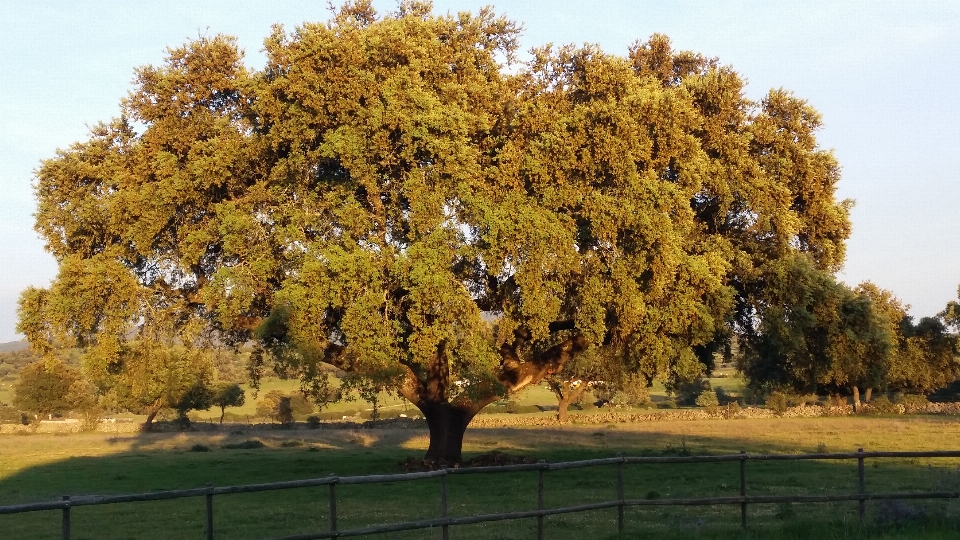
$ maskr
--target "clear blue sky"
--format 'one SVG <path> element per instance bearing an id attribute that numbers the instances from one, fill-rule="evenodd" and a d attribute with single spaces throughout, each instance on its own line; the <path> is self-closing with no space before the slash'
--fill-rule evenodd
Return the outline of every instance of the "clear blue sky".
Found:
<path id="1" fill-rule="evenodd" d="M 757 1 L 710 0 L 690 1 L 436 0 L 435 12 L 475 10 L 487 3 L 524 25 L 523 49 L 547 43 L 596 43 L 610 53 L 625 54 L 630 43 L 658 32 L 670 35 L 676 47 L 715 56 L 749 80 L 748 94 L 756 99 L 773 87 L 783 87 L 810 101 L 824 115 L 825 127 L 818 136 L 823 147 L 833 148 L 844 170 L 838 197 L 856 199 L 846 266 L 840 277 L 851 285 L 867 279 L 893 291 L 920 316 L 934 314 L 956 296 L 960 274 L 960 1 Z M 202 34 L 226 33 L 237 36 L 251 68 L 262 67 L 261 44 L 274 22 L 292 28 L 302 22 L 328 19 L 326 1 L 108 1 L 0 0 L 0 303 L 0 342 L 14 340 L 17 296 L 28 285 L 47 286 L 57 268 L 33 230 L 32 171 L 55 150 L 87 137 L 87 126 L 118 115 L 118 101 L 128 92 L 135 66 L 161 63 L 165 49 Z M 374 1 L 381 13 L 395 9 L 394 1 Z"/>

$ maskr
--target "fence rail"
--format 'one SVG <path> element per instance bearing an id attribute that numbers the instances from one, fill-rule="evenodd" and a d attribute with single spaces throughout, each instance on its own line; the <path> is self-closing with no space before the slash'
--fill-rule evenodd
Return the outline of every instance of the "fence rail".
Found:
<path id="1" fill-rule="evenodd" d="M 545 516 L 618 508 L 618 530 L 622 534 L 625 526 L 624 511 L 625 507 L 741 505 L 741 526 L 747 527 L 747 508 L 749 504 L 841 502 L 857 500 L 860 520 L 864 518 L 867 502 L 871 500 L 910 499 L 945 499 L 960 498 L 960 491 L 866 493 L 864 460 L 870 458 L 960 458 L 960 451 L 894 452 L 865 452 L 860 448 L 857 452 L 801 454 L 738 454 L 710 456 L 631 457 L 627 456 L 576 461 L 444 469 L 434 471 L 394 474 L 338 477 L 332 474 L 328 477 L 268 483 L 217 487 L 210 485 L 200 488 L 133 494 L 76 497 L 64 496 L 60 500 L 14 505 L 0 506 L 0 515 L 55 510 L 62 510 L 62 539 L 69 540 L 71 509 L 76 507 L 197 497 L 204 497 L 206 502 L 206 539 L 214 540 L 214 496 L 308 487 L 329 486 L 329 530 L 281 537 L 270 540 L 306 540 L 350 537 L 440 527 L 443 540 L 449 540 L 449 527 L 487 522 L 537 518 L 537 540 L 543 540 Z M 441 517 L 429 519 L 338 530 L 336 486 L 424 480 L 432 478 L 440 478 Z M 656 499 L 626 499 L 624 493 L 623 466 L 631 464 L 717 463 L 740 462 L 740 496 Z M 840 460 L 856 459 L 858 467 L 858 493 L 849 494 L 797 495 L 747 495 L 746 462 L 752 461 Z M 538 471 L 537 510 L 531 510 L 457 517 L 448 517 L 447 492 L 447 477 L 451 475 Z M 617 465 L 616 500 L 564 507 L 544 508 L 545 472 L 606 465 Z"/>

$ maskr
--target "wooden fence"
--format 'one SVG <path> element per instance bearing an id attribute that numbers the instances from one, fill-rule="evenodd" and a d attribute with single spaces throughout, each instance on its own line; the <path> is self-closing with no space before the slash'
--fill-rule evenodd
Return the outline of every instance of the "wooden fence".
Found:
<path id="1" fill-rule="evenodd" d="M 333 475 L 321 478 L 239 486 L 216 487 L 211 485 L 201 488 L 140 494 L 73 497 L 63 496 L 61 500 L 0 507 L 0 515 L 39 511 L 61 510 L 62 516 L 62 539 L 69 540 L 71 509 L 75 507 L 193 497 L 204 497 L 206 504 L 206 539 L 214 540 L 214 496 L 327 485 L 329 490 L 329 530 L 281 537 L 271 540 L 306 540 L 350 537 L 428 528 L 440 528 L 443 540 L 449 540 L 449 527 L 485 522 L 537 518 L 537 540 L 544 539 L 544 516 L 617 508 L 619 533 L 623 534 L 625 525 L 624 508 L 639 506 L 689 506 L 740 505 L 741 526 L 747 527 L 748 504 L 781 503 L 812 503 L 846 501 L 858 501 L 860 520 L 864 518 L 867 501 L 897 499 L 947 499 L 960 498 L 960 491 L 946 491 L 869 493 L 865 489 L 865 458 L 960 458 L 960 451 L 902 452 L 864 452 L 862 448 L 855 453 L 783 454 L 741 454 L 709 456 L 641 457 L 618 457 L 567 462 L 443 469 L 435 471 L 396 474 L 340 477 Z M 367 526 L 362 528 L 339 530 L 337 522 L 337 486 L 421 480 L 439 477 L 440 487 L 441 516 L 433 519 Z M 629 464 L 716 463 L 739 462 L 740 481 L 739 496 L 700 498 L 646 499 L 625 499 L 623 467 Z M 858 491 L 848 494 L 761 496 L 748 494 L 747 461 L 847 460 L 857 459 Z M 448 491 L 447 477 L 451 475 L 502 473 L 523 471 L 538 471 L 537 510 L 454 517 L 448 515 L 447 495 Z M 545 472 L 605 465 L 617 467 L 616 498 L 609 501 L 558 508 L 544 508 Z"/>

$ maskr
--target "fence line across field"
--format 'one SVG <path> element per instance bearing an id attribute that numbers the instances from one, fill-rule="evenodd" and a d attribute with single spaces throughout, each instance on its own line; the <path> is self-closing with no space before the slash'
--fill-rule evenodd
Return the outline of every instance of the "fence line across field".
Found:
<path id="1" fill-rule="evenodd" d="M 440 527 L 443 540 L 449 540 L 449 527 L 487 522 L 537 518 L 537 540 L 544 539 L 544 517 L 548 516 L 612 508 L 618 508 L 618 530 L 622 534 L 625 527 L 624 511 L 625 507 L 741 505 L 741 526 L 747 527 L 747 508 L 749 504 L 840 502 L 857 500 L 860 520 L 864 518 L 867 501 L 898 499 L 943 499 L 960 498 L 960 491 L 946 491 L 867 493 L 865 487 L 865 473 L 864 460 L 868 458 L 959 458 L 960 451 L 892 452 L 864 452 L 861 447 L 857 452 L 801 454 L 738 454 L 711 456 L 635 457 L 626 456 L 565 462 L 525 464 L 463 468 L 450 468 L 423 472 L 339 477 L 335 475 L 310 479 L 221 487 L 210 485 L 200 488 L 164 491 L 151 493 L 77 497 L 63 496 L 61 500 L 16 505 L 0 506 L 0 515 L 40 511 L 62 510 L 62 540 L 70 540 L 71 509 L 76 507 L 164 500 L 204 496 L 206 504 L 206 539 L 214 540 L 214 496 L 308 487 L 329 486 L 329 528 L 325 531 L 280 537 L 271 540 L 306 540 L 350 537 Z M 422 480 L 440 478 L 441 518 L 377 525 L 338 531 L 336 485 L 353 485 Z M 740 495 L 723 497 L 656 499 L 626 499 L 623 472 L 624 464 L 715 463 L 740 462 Z M 803 495 L 747 495 L 746 462 L 752 461 L 842 460 L 857 459 L 858 492 L 851 494 Z M 448 516 L 447 492 L 447 477 L 451 475 L 519 472 L 538 471 L 537 509 L 533 510 L 455 517 Z M 545 472 L 615 464 L 617 469 L 615 500 L 566 507 L 546 508 L 544 502 Z"/>

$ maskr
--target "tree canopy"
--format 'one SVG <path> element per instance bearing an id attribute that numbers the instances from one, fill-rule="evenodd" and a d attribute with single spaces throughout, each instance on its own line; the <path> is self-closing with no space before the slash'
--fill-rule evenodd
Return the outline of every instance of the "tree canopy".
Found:
<path id="1" fill-rule="evenodd" d="M 426 2 L 404 1 L 395 13 L 380 16 L 363 0 L 346 4 L 328 23 L 307 23 L 289 32 L 277 26 L 264 43 L 268 62 L 259 71 L 246 67 L 232 37 L 206 37 L 169 50 L 164 65 L 139 68 L 120 117 L 92 128 L 91 136 L 44 162 L 37 173 L 37 227 L 61 268 L 49 289 L 30 289 L 22 296 L 19 328 L 39 350 L 61 344 L 86 348 L 86 370 L 114 377 L 155 342 L 187 349 L 255 341 L 254 373 L 272 360 L 299 377 L 316 400 L 332 397 L 325 364 L 394 388 L 423 412 L 431 429 L 429 459 L 459 461 L 462 435 L 471 418 L 488 403 L 558 372 L 588 348 L 600 349 L 605 362 L 650 378 L 690 376 L 703 371 L 704 350 L 757 318 L 753 299 L 767 264 L 801 251 L 820 269 L 835 270 L 843 260 L 849 204 L 833 199 L 839 170 L 833 156 L 816 145 L 819 114 L 787 91 L 771 91 L 759 104 L 744 97 L 742 77 L 712 58 L 673 50 L 664 35 L 634 45 L 624 58 L 587 45 L 535 48 L 529 62 L 517 64 L 518 26 L 485 8 L 476 14 L 434 15 Z"/>
<path id="2" fill-rule="evenodd" d="M 840 394 L 848 387 L 856 397 L 861 387 L 876 388 L 882 386 L 887 366 L 887 359 L 896 336 L 889 319 L 883 316 L 874 305 L 871 294 L 880 292 L 875 286 L 867 290 L 855 291 L 836 281 L 832 275 L 816 268 L 807 256 L 799 255 L 785 258 L 770 267 L 763 277 L 764 284 L 762 297 L 759 302 L 757 331 L 749 336 L 742 368 L 752 386 L 800 392 Z"/>
<path id="3" fill-rule="evenodd" d="M 36 413 L 38 422 L 51 413 L 64 413 L 87 404 L 91 397 L 88 393 L 88 389 L 80 371 L 68 365 L 59 358 L 48 358 L 31 363 L 22 369 L 16 382 L 13 386 L 14 396 L 13 405 L 21 410 Z"/>

